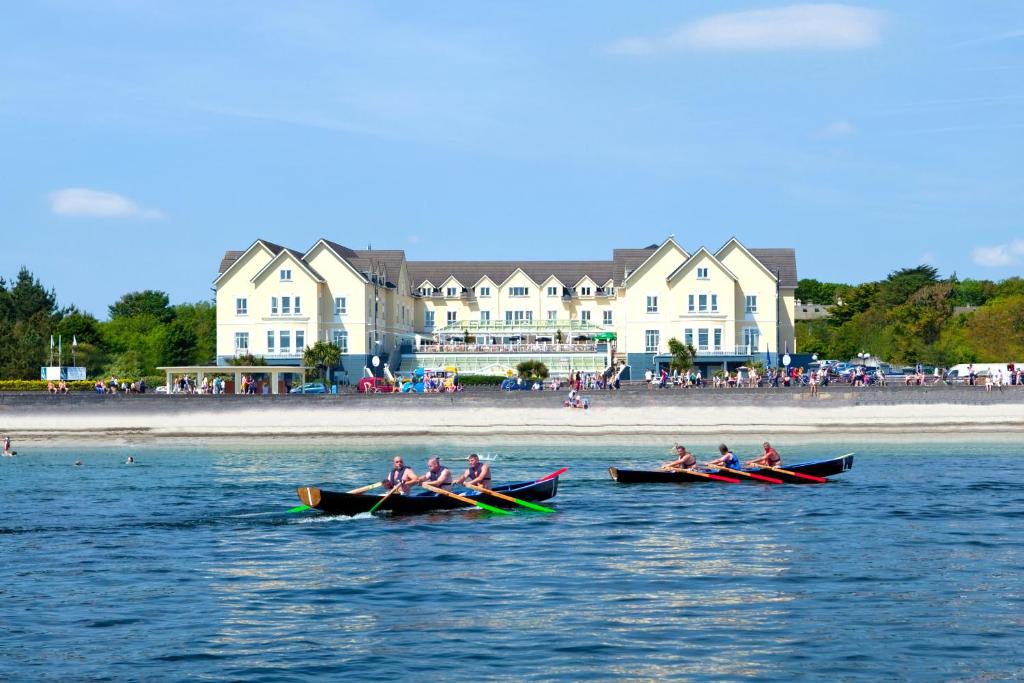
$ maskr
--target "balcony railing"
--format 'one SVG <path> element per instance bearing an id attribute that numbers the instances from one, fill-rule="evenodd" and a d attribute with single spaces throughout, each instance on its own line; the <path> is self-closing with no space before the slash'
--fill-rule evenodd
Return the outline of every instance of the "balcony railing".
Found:
<path id="1" fill-rule="evenodd" d="M 695 346 L 697 356 L 748 356 L 759 353 L 757 349 L 752 349 L 747 345 L 739 345 L 734 347 L 714 346 Z"/>
<path id="2" fill-rule="evenodd" d="M 597 352 L 597 344 L 593 343 L 556 344 L 537 343 L 525 344 L 475 344 L 451 343 L 449 344 L 439 344 L 421 345 L 415 349 L 415 353 L 590 353 Z"/>
<path id="3" fill-rule="evenodd" d="M 511 322 L 501 321 L 458 321 L 445 326 L 441 329 L 435 330 L 436 334 L 456 334 L 460 335 L 464 332 L 475 334 L 505 335 L 512 334 L 541 334 L 550 335 L 555 334 L 559 330 L 566 334 L 585 334 L 603 332 L 606 328 L 591 321 L 573 320 L 564 319 L 560 320 L 515 320 Z"/>

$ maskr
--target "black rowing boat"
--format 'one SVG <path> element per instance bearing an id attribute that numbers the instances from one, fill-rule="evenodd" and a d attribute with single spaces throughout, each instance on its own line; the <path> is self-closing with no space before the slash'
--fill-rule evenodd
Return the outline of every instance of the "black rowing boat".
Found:
<path id="1" fill-rule="evenodd" d="M 354 494 L 324 490 L 314 487 L 300 487 L 298 491 L 299 497 L 304 504 L 328 514 L 350 516 L 367 512 L 379 502 L 384 494 Z M 391 495 L 377 510 L 397 514 L 418 514 L 438 510 L 465 508 L 474 506 L 450 497 L 425 491 L 406 495 Z M 552 498 L 557 494 L 559 472 L 540 479 L 492 487 L 493 491 L 526 501 L 539 502 Z M 504 508 L 517 507 L 513 502 L 473 490 L 456 490 L 460 496 L 473 499 L 491 506 Z"/>
<path id="2" fill-rule="evenodd" d="M 622 483 L 670 483 L 693 482 L 713 482 L 714 480 L 695 474 L 682 471 L 648 470 L 633 470 L 610 467 L 609 472 L 613 480 Z M 822 478 L 839 474 L 853 468 L 854 454 L 848 454 L 833 459 L 786 465 L 780 469 L 792 472 Z M 744 468 L 744 472 L 757 473 L 789 483 L 812 483 L 811 480 L 783 473 L 778 470 L 753 467 Z M 739 480 L 747 478 L 724 471 L 718 471 L 719 476 L 734 478 Z"/>

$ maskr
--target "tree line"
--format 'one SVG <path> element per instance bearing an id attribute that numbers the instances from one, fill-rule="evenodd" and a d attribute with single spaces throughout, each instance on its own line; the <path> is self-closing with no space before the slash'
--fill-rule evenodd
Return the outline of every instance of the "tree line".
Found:
<path id="1" fill-rule="evenodd" d="M 959 363 L 1024 361 L 1024 278 L 1013 277 L 1000 281 L 960 279 L 954 274 L 942 280 L 934 267 L 923 265 L 892 272 L 883 280 L 854 285 L 802 279 L 796 291 L 796 299 L 831 306 L 830 315 L 825 319 L 797 322 L 797 346 L 802 352 L 817 353 L 820 357 L 848 360 L 865 351 L 883 360 L 901 364 L 921 363 L 948 367 Z"/>
<path id="2" fill-rule="evenodd" d="M 40 368 L 50 363 L 50 337 L 63 339 L 63 365 L 71 365 L 73 340 L 77 338 L 76 365 L 87 367 L 90 378 L 112 375 L 134 379 L 158 375 L 157 366 L 211 364 L 215 361 L 216 321 L 216 305 L 208 301 L 171 305 L 167 293 L 153 290 L 136 291 L 125 294 L 108 308 L 109 320 L 102 321 L 74 306 L 59 308 L 56 291 L 46 288 L 26 267 L 11 282 L 0 277 L 0 379 L 39 379 Z"/>

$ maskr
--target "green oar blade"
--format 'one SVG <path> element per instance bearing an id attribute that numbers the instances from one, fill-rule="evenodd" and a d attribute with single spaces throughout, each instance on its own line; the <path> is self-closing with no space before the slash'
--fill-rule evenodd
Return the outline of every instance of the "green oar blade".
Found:
<path id="1" fill-rule="evenodd" d="M 286 511 L 286 513 L 294 513 L 302 511 L 312 509 L 308 506 L 304 505 L 300 505 Z"/>
<path id="2" fill-rule="evenodd" d="M 512 514 L 509 511 L 499 508 L 474 500 L 474 504 L 478 507 L 482 509 L 486 510 L 495 514 L 506 515 Z"/>
<path id="3" fill-rule="evenodd" d="M 532 502 L 519 499 L 515 499 L 516 503 L 527 508 L 542 512 L 549 513 L 554 513 L 555 510 Z"/>

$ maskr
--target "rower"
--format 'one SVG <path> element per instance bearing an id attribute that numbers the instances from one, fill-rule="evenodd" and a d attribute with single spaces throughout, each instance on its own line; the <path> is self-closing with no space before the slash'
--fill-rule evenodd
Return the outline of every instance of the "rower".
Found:
<path id="1" fill-rule="evenodd" d="M 469 455 L 467 459 L 469 464 L 463 474 L 454 481 L 455 485 L 464 483 L 481 486 L 489 489 L 491 481 L 491 472 L 488 463 L 481 463 L 477 454 L 474 453 Z"/>
<path id="2" fill-rule="evenodd" d="M 690 452 L 686 450 L 684 446 L 676 445 L 675 448 L 678 458 L 673 461 L 662 465 L 662 469 L 674 468 L 691 469 L 697 465 L 697 461 L 694 455 Z"/>
<path id="3" fill-rule="evenodd" d="M 746 466 L 777 467 L 782 465 L 781 457 L 768 441 L 763 443 L 764 452 L 761 457 L 755 459 L 748 462 Z"/>
<path id="4" fill-rule="evenodd" d="M 431 486 L 446 489 L 450 489 L 452 482 L 452 476 L 450 470 L 441 464 L 439 457 L 435 456 L 428 459 L 426 474 L 417 478 L 417 482 L 421 485 L 426 486 Z"/>
<path id="5" fill-rule="evenodd" d="M 721 455 L 721 457 L 713 461 L 706 463 L 707 466 L 718 466 L 733 469 L 740 469 L 740 463 L 738 459 L 728 448 L 725 444 L 721 444 L 719 448 Z"/>
<path id="6" fill-rule="evenodd" d="M 413 470 L 405 465 L 402 456 L 395 456 L 393 460 L 393 468 L 382 482 L 383 486 L 390 490 L 400 485 L 399 492 L 403 494 L 408 494 L 411 485 L 417 483 L 418 479 Z"/>

